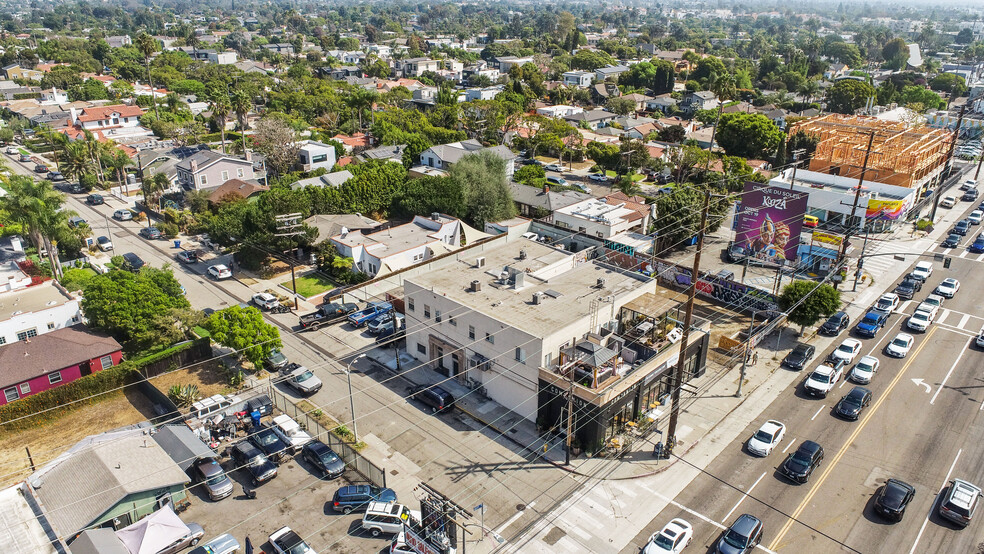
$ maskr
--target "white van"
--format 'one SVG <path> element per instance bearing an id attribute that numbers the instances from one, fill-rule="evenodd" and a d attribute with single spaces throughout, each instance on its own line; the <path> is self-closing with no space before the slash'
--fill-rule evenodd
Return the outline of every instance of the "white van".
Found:
<path id="1" fill-rule="evenodd" d="M 198 419 L 222 412 L 236 404 L 242 402 L 238 396 L 231 395 L 227 396 L 219 395 L 212 395 L 214 396 L 193 403 L 190 413 L 190 417 Z"/>
<path id="2" fill-rule="evenodd" d="M 396 535 L 403 531 L 405 522 L 411 517 L 419 522 L 421 513 L 412 511 L 403 505 L 395 502 L 370 502 L 362 521 L 362 529 L 369 531 L 375 537 L 383 533 Z"/>

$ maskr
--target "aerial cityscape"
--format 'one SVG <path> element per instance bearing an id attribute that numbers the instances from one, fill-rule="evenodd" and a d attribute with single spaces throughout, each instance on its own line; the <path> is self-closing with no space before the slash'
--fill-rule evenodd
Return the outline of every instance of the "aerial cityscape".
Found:
<path id="1" fill-rule="evenodd" d="M 984 196 L 979 195 L 984 144 L 984 3 L 955 1 L 688 2 L 491 0 L 260 2 L 252 0 L 33 0 L 28 4 L 2 0 L 0 15 L 0 545 L 14 554 L 505 554 L 984 553 L 984 224 Z"/>

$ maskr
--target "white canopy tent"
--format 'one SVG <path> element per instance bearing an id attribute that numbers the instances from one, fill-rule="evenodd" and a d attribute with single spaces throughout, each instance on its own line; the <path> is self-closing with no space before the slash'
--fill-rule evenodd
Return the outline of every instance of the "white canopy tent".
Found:
<path id="1" fill-rule="evenodd" d="M 137 522 L 117 531 L 116 535 L 123 543 L 131 554 L 155 554 L 165 547 L 170 545 L 190 532 L 189 528 L 179 517 L 169 504 Z"/>

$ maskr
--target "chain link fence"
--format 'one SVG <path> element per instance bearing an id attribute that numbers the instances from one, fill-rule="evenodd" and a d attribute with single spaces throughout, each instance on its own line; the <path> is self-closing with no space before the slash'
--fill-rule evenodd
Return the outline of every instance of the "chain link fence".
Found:
<path id="1" fill-rule="evenodd" d="M 288 415 L 296 421 L 313 437 L 328 445 L 347 465 L 372 484 L 381 487 L 386 487 L 386 474 L 384 469 L 374 464 L 360 454 L 351 446 L 340 439 L 318 422 L 314 417 L 300 409 L 288 398 L 270 385 L 267 392 L 273 403 L 275 408 Z"/>

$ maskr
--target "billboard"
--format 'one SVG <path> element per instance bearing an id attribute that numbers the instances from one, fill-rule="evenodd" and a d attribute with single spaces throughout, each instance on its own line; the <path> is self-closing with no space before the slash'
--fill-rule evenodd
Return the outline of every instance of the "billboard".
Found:
<path id="1" fill-rule="evenodd" d="M 909 196 L 905 199 L 895 200 L 869 199 L 867 204 L 866 217 L 868 219 L 897 220 L 904 216 L 907 211 Z"/>
<path id="2" fill-rule="evenodd" d="M 843 236 L 836 234 L 818 230 L 814 230 L 812 233 L 812 241 L 823 243 L 830 246 L 835 249 L 839 249 L 842 245 L 844 238 Z"/>
<path id="3" fill-rule="evenodd" d="M 750 252 L 753 257 L 766 261 L 778 263 L 796 259 L 803 219 L 807 209 L 808 193 L 752 182 L 746 182 L 742 198 L 741 210 L 738 216 L 736 243 Z"/>

